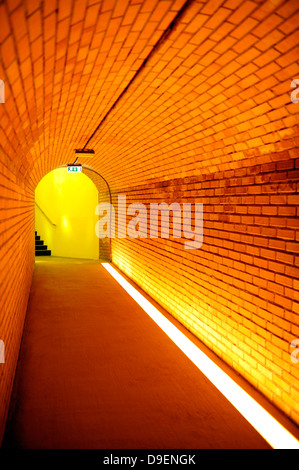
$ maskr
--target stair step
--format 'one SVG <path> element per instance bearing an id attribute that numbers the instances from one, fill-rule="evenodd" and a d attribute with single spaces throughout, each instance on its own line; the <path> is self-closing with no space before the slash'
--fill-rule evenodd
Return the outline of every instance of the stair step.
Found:
<path id="1" fill-rule="evenodd" d="M 51 250 L 38 250 L 36 251 L 35 252 L 35 256 L 51 256 Z"/>
<path id="2" fill-rule="evenodd" d="M 35 256 L 51 256 L 51 250 L 49 250 L 47 245 L 45 245 L 43 240 L 40 239 L 40 236 L 37 235 L 37 231 L 35 231 Z"/>

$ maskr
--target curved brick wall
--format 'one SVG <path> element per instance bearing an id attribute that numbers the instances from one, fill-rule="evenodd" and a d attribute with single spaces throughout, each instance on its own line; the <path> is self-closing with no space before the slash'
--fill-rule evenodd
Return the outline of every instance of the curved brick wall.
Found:
<path id="1" fill-rule="evenodd" d="M 5 81 L 6 100 L 0 107 L 0 123 L 1 291 L 0 336 L 5 341 L 7 361 L 1 368 L 0 397 L 0 421 L 4 423 L 17 359 L 33 267 L 33 221 L 34 188 L 47 171 L 74 160 L 74 150 L 87 144 L 97 152 L 94 159 L 80 159 L 108 180 L 115 203 L 118 194 L 127 194 L 127 203 L 142 202 L 148 207 L 150 202 L 202 202 L 204 206 L 204 242 L 200 250 L 184 250 L 181 239 L 115 239 L 112 243 L 112 260 L 127 274 L 294 420 L 299 423 L 298 392 L 299 365 L 290 361 L 290 341 L 298 336 L 298 180 L 298 119 L 299 103 L 291 102 L 291 81 L 299 77 L 298 54 L 298 0 L 257 1 L 107 0 L 98 1 L 8 0 L 0 4 L 0 78 Z"/>

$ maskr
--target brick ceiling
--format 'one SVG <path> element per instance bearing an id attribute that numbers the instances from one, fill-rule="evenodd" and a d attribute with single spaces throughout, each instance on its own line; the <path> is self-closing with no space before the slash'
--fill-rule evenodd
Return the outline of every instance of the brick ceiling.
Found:
<path id="1" fill-rule="evenodd" d="M 271 161 L 277 153 L 287 152 L 292 157 L 298 152 L 298 104 L 290 102 L 291 80 L 299 77 L 299 44 L 299 0 L 244 1 L 236 0 L 101 0 L 6 0 L 0 2 L 1 40 L 0 78 L 5 82 L 6 102 L 0 105 L 0 151 L 3 155 L 0 171 L 19 175 L 32 189 L 48 171 L 74 160 L 74 149 L 86 146 L 96 151 L 94 159 L 79 159 L 101 173 L 115 188 L 160 179 L 175 178 L 213 171 L 223 171 L 243 165 Z"/>

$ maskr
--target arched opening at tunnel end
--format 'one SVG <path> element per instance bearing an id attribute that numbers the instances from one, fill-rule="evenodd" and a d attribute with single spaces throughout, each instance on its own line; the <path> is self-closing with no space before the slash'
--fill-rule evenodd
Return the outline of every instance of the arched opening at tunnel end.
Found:
<path id="1" fill-rule="evenodd" d="M 93 181 L 85 173 L 69 173 L 65 166 L 51 171 L 42 178 L 35 190 L 35 257 L 48 256 L 82 259 L 100 259 L 99 240 L 96 235 L 95 228 L 98 217 L 95 212 L 99 199 L 99 192 Z"/>

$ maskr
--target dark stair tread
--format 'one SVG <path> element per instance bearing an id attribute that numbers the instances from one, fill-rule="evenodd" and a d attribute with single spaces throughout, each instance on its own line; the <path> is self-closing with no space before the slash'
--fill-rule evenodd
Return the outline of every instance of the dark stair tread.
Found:
<path id="1" fill-rule="evenodd" d="M 48 249 L 47 245 L 36 245 L 35 248 L 36 251 L 42 250 L 46 250 Z"/>
<path id="2" fill-rule="evenodd" d="M 51 256 L 51 250 L 38 250 L 40 251 L 35 251 L 35 256 Z"/>
<path id="3" fill-rule="evenodd" d="M 35 243 L 35 245 L 42 246 L 40 245 L 44 245 L 44 241 L 42 240 L 36 240 Z"/>

